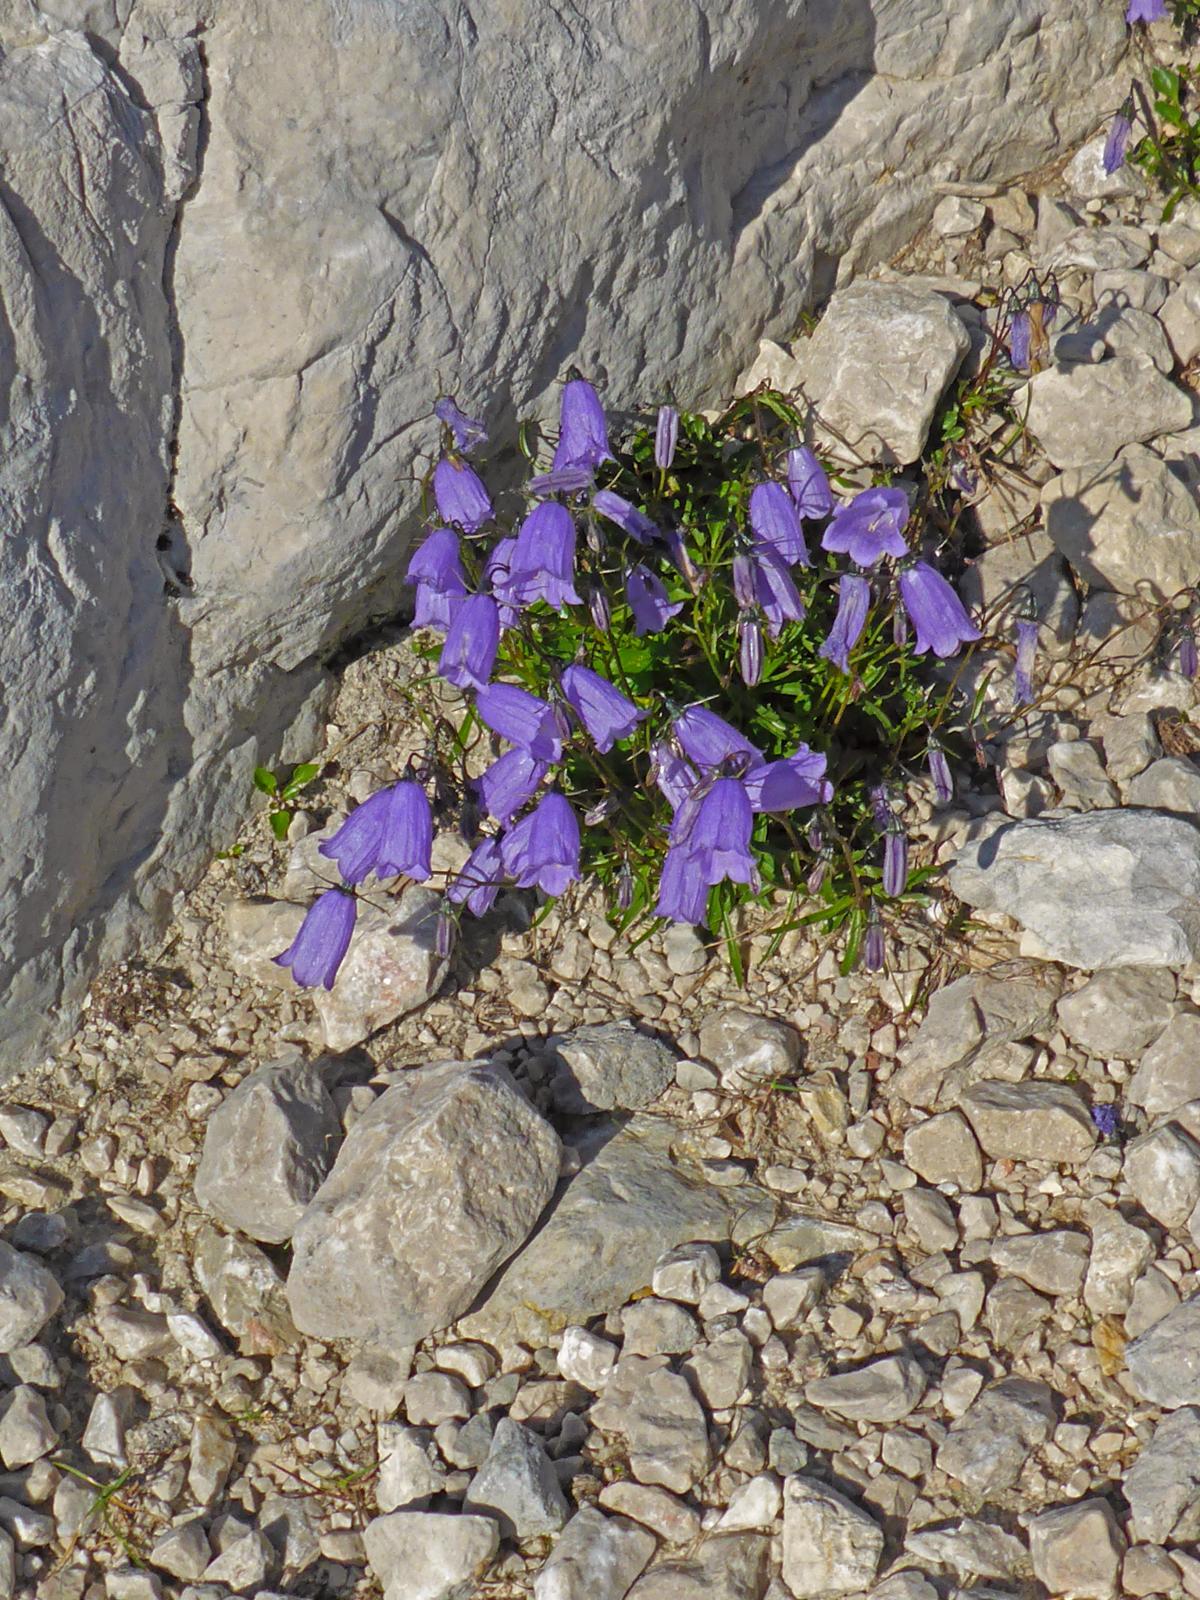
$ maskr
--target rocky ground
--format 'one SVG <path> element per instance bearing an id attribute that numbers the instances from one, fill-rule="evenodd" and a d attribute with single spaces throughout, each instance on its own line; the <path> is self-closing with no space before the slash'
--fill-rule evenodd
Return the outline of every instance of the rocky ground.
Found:
<path id="1" fill-rule="evenodd" d="M 915 862 L 956 863 L 929 905 L 890 930 L 887 971 L 839 976 L 835 950 L 806 932 L 748 935 L 746 986 L 688 929 L 627 948 L 585 897 L 536 918 L 529 899 L 511 895 L 443 961 L 434 953 L 430 890 L 378 897 L 333 994 L 303 995 L 269 959 L 289 942 L 321 869 L 314 843 L 347 807 L 398 772 L 437 703 L 399 629 L 346 665 L 323 766 L 281 845 L 259 815 L 183 906 L 159 960 L 107 973 L 69 1047 L 10 1086 L 0 1113 L 0 1377 L 0 1596 L 220 1599 L 229 1594 L 638 1600 L 1200 1595 L 1200 833 L 1192 683 L 1173 669 L 1161 598 L 1200 581 L 1195 362 L 1200 353 L 1200 209 L 1167 223 L 1128 171 L 1105 180 L 1096 143 L 1028 189 L 947 194 L 929 233 L 889 271 L 839 297 L 811 340 L 764 348 L 753 375 L 802 384 L 840 433 L 870 421 L 881 320 L 919 315 L 927 358 L 895 426 L 926 433 L 939 399 L 926 378 L 967 336 L 978 363 L 1004 287 L 1053 270 L 1062 299 L 1051 365 L 1029 383 L 1026 437 L 972 492 L 980 542 L 963 594 L 992 619 L 973 671 L 996 668 L 983 758 L 944 808 L 918 777 L 908 795 Z M 1022 583 L 1040 602 L 1039 703 L 1011 718 L 1009 607 Z"/>

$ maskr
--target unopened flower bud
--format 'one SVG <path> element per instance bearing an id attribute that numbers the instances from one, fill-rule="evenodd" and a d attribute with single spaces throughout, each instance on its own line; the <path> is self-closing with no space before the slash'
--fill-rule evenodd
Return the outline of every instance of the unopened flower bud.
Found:
<path id="1" fill-rule="evenodd" d="M 634 890 L 633 873 L 627 861 L 622 864 L 618 877 L 617 894 L 617 903 L 620 910 L 625 912 L 632 905 Z"/>
<path id="2" fill-rule="evenodd" d="M 611 610 L 607 596 L 601 588 L 593 586 L 588 595 L 588 605 L 592 621 L 597 630 L 601 632 L 608 632 L 611 624 Z"/>
<path id="3" fill-rule="evenodd" d="M 662 471 L 667 471 L 673 463 L 679 428 L 679 413 L 674 407 L 665 405 L 659 408 L 656 430 L 654 455 L 656 466 Z"/>
<path id="4" fill-rule="evenodd" d="M 739 667 L 742 678 L 747 687 L 754 687 L 760 681 L 763 664 L 763 643 L 761 629 L 756 619 L 745 616 L 738 624 L 739 646 Z"/>
<path id="5" fill-rule="evenodd" d="M 448 959 L 454 947 L 456 932 L 456 925 L 453 915 L 444 907 L 438 911 L 435 929 L 435 950 L 438 958 Z"/>
<path id="6" fill-rule="evenodd" d="M 863 963 L 867 971 L 880 971 L 885 967 L 886 951 L 884 932 L 876 907 L 872 904 L 868 916 L 868 924 L 863 947 Z"/>

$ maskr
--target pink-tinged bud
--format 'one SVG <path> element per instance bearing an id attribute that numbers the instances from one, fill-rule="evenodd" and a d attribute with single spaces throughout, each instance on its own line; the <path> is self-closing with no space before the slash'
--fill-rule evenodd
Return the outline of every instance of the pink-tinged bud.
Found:
<path id="1" fill-rule="evenodd" d="M 761 677 L 763 663 L 763 644 L 761 628 L 756 620 L 750 617 L 744 617 L 738 624 L 739 644 L 739 667 L 742 678 L 747 687 L 753 687 L 757 685 Z"/>
<path id="2" fill-rule="evenodd" d="M 819 892 L 828 873 L 832 858 L 832 850 L 827 846 L 823 846 L 820 851 L 817 860 L 806 881 L 806 887 L 809 893 L 814 895 Z"/>
<path id="3" fill-rule="evenodd" d="M 597 826 L 614 813 L 618 806 L 617 800 L 612 796 L 606 796 L 584 814 L 584 823 L 590 827 Z"/>

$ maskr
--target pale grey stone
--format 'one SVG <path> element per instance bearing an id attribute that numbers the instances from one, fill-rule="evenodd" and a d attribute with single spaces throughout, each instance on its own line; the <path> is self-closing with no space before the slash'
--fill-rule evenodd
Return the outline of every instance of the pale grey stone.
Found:
<path id="1" fill-rule="evenodd" d="M 255 1529 L 234 1541 L 213 1560 L 204 1572 L 202 1581 L 227 1588 L 238 1594 L 254 1594 L 266 1587 L 267 1581 L 277 1561 L 274 1548 L 263 1532 Z"/>
<path id="2" fill-rule="evenodd" d="M 906 1163 L 929 1184 L 952 1183 L 961 1190 L 969 1192 L 979 1189 L 983 1178 L 982 1154 L 970 1127 L 958 1111 L 950 1111 L 926 1118 L 905 1133 L 904 1152 Z"/>
<path id="3" fill-rule="evenodd" d="M 277 1493 L 265 1495 L 258 1509 L 256 1523 L 271 1542 L 279 1559 L 282 1581 L 287 1585 L 314 1564 L 321 1555 L 321 1529 L 325 1518 L 316 1496 Z"/>
<path id="4" fill-rule="evenodd" d="M 775 1080 L 791 1078 L 796 1073 L 801 1057 L 801 1042 L 795 1029 L 788 1023 L 737 1008 L 725 1007 L 706 1019 L 700 1029 L 700 1053 L 720 1072 L 722 1087 L 731 1092 L 752 1093 Z"/>
<path id="5" fill-rule="evenodd" d="M 716 1526 L 717 1532 L 727 1532 L 757 1530 L 771 1531 L 780 1516 L 782 1508 L 782 1490 L 780 1481 L 774 1472 L 762 1472 L 737 1487 L 730 1496 L 728 1504 Z"/>
<path id="6" fill-rule="evenodd" d="M 560 1145 L 554 1132 L 526 1101 L 504 1069 L 454 1062 L 413 1070 L 386 1090 L 350 1129 L 332 1170 L 295 1229 L 287 1293 L 293 1317 L 301 1330 L 323 1337 L 418 1341 L 463 1313 L 498 1266 L 525 1241 L 554 1190 L 560 1167 Z"/>
<path id="7" fill-rule="evenodd" d="M 1175 975 L 1168 970 L 1146 967 L 1125 969 L 1117 968 L 1098 973 L 1077 990 L 1060 999 L 1057 1010 L 1059 1024 L 1068 1039 L 1080 1045 L 1092 1058 L 1133 1060 L 1161 1034 L 1170 1018 L 1176 990 Z"/>
<path id="8" fill-rule="evenodd" d="M 470 1585 L 483 1574 L 497 1553 L 500 1538 L 498 1524 L 490 1517 L 456 1514 L 398 1511 L 370 1520 L 362 1535 L 369 1565 L 384 1589 L 385 1600 L 447 1600 L 463 1592 L 470 1593 Z"/>
<path id="9" fill-rule="evenodd" d="M 841 1596 L 869 1588 L 875 1578 L 884 1547 L 884 1534 L 874 1520 L 840 1493 L 815 1480 L 796 1474 L 784 1482 L 783 1580 L 797 1600 L 820 1600 L 824 1596 Z"/>
<path id="10" fill-rule="evenodd" d="M 1125 1355 L 1127 1371 L 1134 1391 L 1141 1399 L 1168 1409 L 1200 1404 L 1200 1295 L 1194 1295 L 1168 1312 L 1126 1346 Z"/>
<path id="11" fill-rule="evenodd" d="M 852 1370 L 809 1381 L 803 1390 L 809 1404 L 855 1421 L 882 1423 L 897 1422 L 909 1414 L 920 1402 L 925 1392 L 927 1380 L 918 1362 L 910 1355 L 901 1354 L 872 1360 Z"/>
<path id="12" fill-rule="evenodd" d="M 801 355 L 804 393 L 823 422 L 853 449 L 863 450 L 871 459 L 904 465 L 919 458 L 940 400 L 971 346 L 962 323 L 943 296 L 902 283 L 859 282 L 836 291 Z"/>
<path id="13" fill-rule="evenodd" d="M 63 1292 L 55 1278 L 39 1261 L 0 1240 L 0 1353 L 6 1354 L 31 1342 L 63 1303 Z"/>
<path id="14" fill-rule="evenodd" d="M 965 846 L 950 872 L 950 888 L 969 905 L 1012 915 L 1022 927 L 1021 953 L 1089 970 L 1131 966 L 1182 967 L 1200 955 L 1200 829 L 1182 817 L 1149 811 L 1115 810 L 1002 825 L 991 837 Z"/>
<path id="15" fill-rule="evenodd" d="M 745 1334 L 736 1329 L 728 1329 L 697 1350 L 681 1368 L 710 1409 L 723 1409 L 735 1405 L 749 1381 L 753 1367 L 753 1349 Z"/>
<path id="16" fill-rule="evenodd" d="M 917 1240 L 923 1250 L 929 1253 L 956 1248 L 959 1241 L 959 1232 L 953 1208 L 945 1197 L 935 1190 L 918 1186 L 903 1192 L 902 1199 L 905 1225 Z"/>
<path id="17" fill-rule="evenodd" d="M 1167 757 L 1158 760 L 1124 786 L 1123 798 L 1127 804 L 1183 815 L 1194 819 L 1200 812 L 1200 770 L 1185 758 Z"/>
<path id="18" fill-rule="evenodd" d="M 447 961 L 436 954 L 436 931 L 441 895 L 419 885 L 408 885 L 398 898 L 360 899 L 354 936 L 331 991 L 321 986 L 309 991 L 321 1021 L 325 1046 L 335 1054 L 347 1051 L 390 1023 L 425 1004 L 437 992 L 447 969 Z"/>
<path id="19" fill-rule="evenodd" d="M 96 1315 L 97 1331 L 119 1359 L 127 1361 L 167 1354 L 175 1348 L 165 1315 L 149 1311 L 138 1306 L 118 1304 L 107 1307 Z"/>
<path id="20" fill-rule="evenodd" d="M 599 1123 L 578 1147 L 585 1163 L 560 1196 L 546 1222 L 499 1277 L 480 1306 L 459 1323 L 462 1336 L 496 1344 L 513 1335 L 535 1345 L 555 1337 L 564 1325 L 580 1324 L 623 1305 L 652 1279 L 654 1267 L 665 1249 L 688 1241 L 725 1241 L 743 1226 L 749 1235 L 761 1233 L 773 1209 L 751 1185 L 719 1190 L 707 1184 L 701 1170 L 673 1148 L 674 1125 L 661 1118 L 635 1114 L 619 1129 Z"/>
<path id="21" fill-rule="evenodd" d="M 1089 140 L 1078 150 L 1064 169 L 1063 178 L 1069 194 L 1082 200 L 1146 194 L 1147 181 L 1140 171 L 1126 161 L 1112 173 L 1106 172 L 1104 159 L 1107 134 L 1103 132 Z M 1039 239 L 1041 235 L 1041 223 L 1050 208 L 1070 213 L 1075 225 L 1081 220 L 1070 208 L 1048 196 L 1039 196 Z M 1048 252 L 1044 246 L 1038 255 L 1044 260 Z M 1062 237 L 1071 229 L 1064 223 Z"/>
<path id="22" fill-rule="evenodd" d="M 1135 1544 L 1127 1552 L 1122 1566 L 1121 1581 L 1126 1594 L 1138 1597 L 1148 1595 L 1171 1595 L 1175 1589 L 1180 1577 L 1179 1569 L 1168 1552 L 1160 1546 Z"/>
<path id="23" fill-rule="evenodd" d="M 1046 753 L 1046 760 L 1052 779 L 1059 789 L 1062 805 L 1077 810 L 1111 807 L 1119 803 L 1118 792 L 1105 773 L 1098 749 L 1085 738 L 1051 743 Z"/>
<path id="24" fill-rule="evenodd" d="M 1134 354 L 1148 358 L 1161 373 L 1170 374 L 1176 362 L 1161 323 L 1155 314 L 1167 297 L 1170 285 L 1152 273 L 1138 273 L 1142 295 L 1139 304 L 1123 288 L 1121 304 L 1101 301 L 1101 307 L 1092 325 L 1101 338 L 1105 349 L 1112 354 Z M 1098 301 L 1105 285 L 1096 285 Z"/>
<path id="25" fill-rule="evenodd" d="M 35 1159 L 40 1158 L 44 1151 L 46 1135 L 51 1120 L 48 1116 L 31 1108 L 8 1105 L 0 1107 L 0 1136 L 9 1148 Z"/>
<path id="26" fill-rule="evenodd" d="M 938 1592 L 925 1576 L 913 1569 L 905 1569 L 889 1576 L 870 1590 L 870 1600 L 939 1600 Z"/>
<path id="27" fill-rule="evenodd" d="M 1180 1297 L 1173 1281 L 1152 1264 L 1135 1283 L 1129 1309 L 1124 1316 L 1125 1331 L 1129 1338 L 1135 1338 L 1143 1333 L 1180 1304 Z"/>
<path id="28" fill-rule="evenodd" d="M 974 232 L 984 224 L 987 213 L 983 204 L 958 195 L 946 195 L 934 209 L 932 220 L 933 229 L 943 238 L 961 238 Z"/>
<path id="29" fill-rule="evenodd" d="M 113 1390 L 98 1394 L 93 1402 L 81 1441 L 82 1448 L 96 1465 L 111 1465 L 119 1470 L 128 1465 L 125 1444 L 125 1430 L 134 1413 L 138 1393 L 130 1384 L 117 1385 Z"/>
<path id="30" fill-rule="evenodd" d="M 1167 1115 L 1189 1101 L 1200 1098 L 1200 1012 L 1184 1008 L 1171 1016 L 1164 1030 L 1145 1052 L 1126 1090 L 1126 1098 L 1131 1104 L 1142 1107 L 1152 1119 Z"/>
<path id="31" fill-rule="evenodd" d="M 222 1492 L 237 1457 L 237 1448 L 229 1425 L 221 1418 L 212 1414 L 202 1414 L 192 1422 L 189 1447 L 188 1487 L 196 1503 L 203 1506 L 212 1505 Z"/>
<path id="32" fill-rule="evenodd" d="M 0 1416 L 0 1459 L 9 1470 L 26 1466 L 50 1453 L 58 1443 L 60 1435 L 47 1414 L 45 1399 L 39 1391 L 22 1383 L 5 1398 Z"/>
<path id="33" fill-rule="evenodd" d="M 1097 364 L 1083 364 L 1047 369 L 1032 376 L 1027 387 L 1028 425 L 1052 463 L 1061 470 L 1111 461 L 1123 447 L 1188 427 L 1192 419 L 1192 404 L 1187 394 L 1156 369 L 1150 360 L 1127 354 L 1113 356 Z M 1052 525 L 1047 528 L 1061 549 L 1062 544 Z"/>
<path id="34" fill-rule="evenodd" d="M 664 1357 L 645 1358 L 622 1356 L 602 1396 L 591 1409 L 591 1422 L 603 1432 L 616 1434 L 626 1444 L 633 1476 L 643 1483 L 659 1485 L 680 1494 L 688 1492 L 709 1469 L 710 1451 L 705 1417 L 685 1378 L 666 1369 Z"/>
<path id="35" fill-rule="evenodd" d="M 997 1526 L 971 1518 L 966 1518 L 947 1526 L 921 1528 L 909 1535 L 905 1543 L 905 1552 L 921 1561 L 946 1567 L 962 1579 L 977 1577 L 1002 1579 L 1016 1576 L 1028 1561 L 1025 1547 L 1019 1539 Z"/>
<path id="36" fill-rule="evenodd" d="M 568 1033 L 550 1034 L 539 1052 L 550 1061 L 550 1092 L 555 1109 L 566 1114 L 584 1114 L 599 1110 L 643 1108 L 653 1103 L 674 1079 L 676 1053 L 660 1041 L 638 1031 L 630 1021 L 624 1021 L 580 1027 Z"/>
<path id="37" fill-rule="evenodd" d="M 1191 1542 L 1197 1536 L 1200 1505 L 1200 1409 L 1190 1405 L 1178 1409 L 1158 1422 L 1152 1437 L 1123 1477 L 1121 1486 L 1131 1510 L 1130 1532 L 1136 1542 L 1164 1543 L 1187 1513 L 1187 1524 L 1176 1537 L 1176 1542 Z"/>
<path id="38" fill-rule="evenodd" d="M 472 1480 L 462 1506 L 466 1514 L 485 1514 L 497 1518 L 502 1536 L 520 1541 L 562 1529 L 570 1512 L 552 1465 L 539 1438 L 509 1417 L 502 1417 L 497 1424 L 487 1458 Z"/>
<path id="39" fill-rule="evenodd" d="M 654 1534 L 621 1516 L 605 1516 L 593 1506 L 584 1506 L 567 1523 L 550 1556 L 533 1581 L 534 1600 L 621 1600 L 647 1565 L 657 1546 Z"/>
<path id="40" fill-rule="evenodd" d="M 111 1568 L 104 1577 L 106 1600 L 162 1600 L 163 1588 L 159 1575 L 135 1566 Z"/>
<path id="41" fill-rule="evenodd" d="M 1200 271 L 1193 267 L 1170 292 L 1161 310 L 1159 319 L 1180 366 L 1189 364 L 1200 352 Z"/>
<path id="42" fill-rule="evenodd" d="M 1178 1125 L 1171 1123 L 1154 1129 L 1130 1143 L 1125 1152 L 1124 1175 L 1130 1190 L 1147 1213 L 1169 1229 L 1185 1227 L 1200 1200 L 1200 1145 Z"/>
<path id="43" fill-rule="evenodd" d="M 1056 1229 L 999 1238 L 994 1242 L 991 1259 L 1002 1271 L 1014 1274 L 1035 1289 L 1051 1295 L 1069 1295 L 1078 1293 L 1082 1288 L 1089 1261 L 1090 1245 L 1088 1235 L 1071 1229 Z"/>
<path id="44" fill-rule="evenodd" d="M 1092 288 L 1098 308 L 1103 311 L 1115 308 L 1129 308 L 1152 316 L 1163 307 L 1172 286 L 1172 280 L 1156 271 L 1133 269 L 1113 268 L 1095 272 L 1092 281 Z M 1158 366 L 1157 349 L 1150 355 Z M 1127 343 L 1126 349 L 1134 348 Z"/>
<path id="45" fill-rule="evenodd" d="M 785 1271 L 816 1263 L 843 1264 L 876 1242 L 878 1237 L 859 1227 L 837 1222 L 824 1216 L 795 1212 L 758 1240 L 763 1254 L 778 1268 Z M 702 1315 L 709 1314 L 703 1301 L 700 1308 Z"/>
<path id="46" fill-rule="evenodd" d="M 770 1542 L 766 1537 L 750 1533 L 714 1534 L 704 1539 L 696 1550 L 685 1559 L 665 1562 L 653 1567 L 638 1580 L 628 1594 L 627 1600 L 761 1600 L 769 1566 Z"/>
<path id="47" fill-rule="evenodd" d="M 379 1469 L 374 1481 L 377 1510 L 384 1514 L 403 1508 L 425 1510 L 430 1498 L 444 1487 L 446 1474 L 430 1444 L 429 1433 L 393 1422 L 380 1422 L 376 1429 L 376 1446 Z"/>
<path id="48" fill-rule="evenodd" d="M 962 1107 L 981 1146 L 989 1157 L 1077 1164 L 1089 1157 L 1096 1143 L 1096 1132 L 1082 1099 L 1070 1086 L 1052 1082 L 1039 1081 L 1020 1083 L 985 1082 L 971 1086 L 962 1096 Z"/>
<path id="49" fill-rule="evenodd" d="M 1115 1600 L 1125 1541 L 1108 1500 L 1090 1498 L 1031 1517 L 1027 1527 L 1034 1575 L 1053 1594 L 1067 1600 Z"/>
<path id="50" fill-rule="evenodd" d="M 1162 754 L 1162 748 L 1153 721 L 1147 712 L 1095 718 L 1092 723 L 1092 734 L 1100 737 L 1104 747 L 1106 769 L 1114 780 L 1121 783 L 1137 775 Z"/>
<path id="51" fill-rule="evenodd" d="M 1122 449 L 1109 465 L 1100 454 L 1089 465 L 1064 472 L 1043 486 L 1042 497 L 1047 535 L 1078 575 L 1091 584 L 1132 596 L 1148 592 L 1163 600 L 1200 579 L 1200 510 L 1180 468 L 1138 443 Z M 1110 363 L 1093 370 L 1103 373 Z"/>
<path id="52" fill-rule="evenodd" d="M 469 1389 L 458 1377 L 442 1372 L 426 1371 L 415 1374 L 405 1386 L 404 1405 L 409 1422 L 418 1426 L 435 1426 L 443 1421 L 468 1417 L 472 1411 Z"/>
<path id="53" fill-rule="evenodd" d="M 706 1288 L 719 1280 L 721 1272 L 720 1256 L 710 1243 L 699 1242 L 681 1245 L 664 1253 L 655 1264 L 651 1280 L 655 1295 L 689 1304 L 698 1304 Z"/>
<path id="54" fill-rule="evenodd" d="M 984 1318 L 993 1341 L 1002 1348 L 1012 1350 L 1051 1315 L 1052 1307 L 1050 1302 L 1020 1280 L 1013 1278 L 1002 1278 L 987 1294 Z"/>
<path id="55" fill-rule="evenodd" d="M 270 1259 L 254 1244 L 233 1235 L 223 1235 L 214 1227 L 206 1226 L 197 1234 L 193 1262 L 196 1275 L 219 1323 L 240 1342 L 246 1351 L 272 1354 L 299 1341 L 289 1312 L 282 1279 Z"/>
<path id="56" fill-rule="evenodd" d="M 595 1393 L 601 1391 L 611 1375 L 618 1353 L 617 1347 L 609 1341 L 581 1327 L 571 1326 L 564 1330 L 557 1354 L 558 1367 L 562 1376 Z"/>
<path id="57" fill-rule="evenodd" d="M 1151 235 L 1144 229 L 1124 223 L 1111 223 L 1098 226 L 1087 225 L 1076 228 L 1062 240 L 1048 258 L 1047 265 L 1054 268 L 1080 267 L 1091 273 L 1107 270 L 1136 269 L 1148 261 L 1152 245 Z"/>
<path id="58" fill-rule="evenodd" d="M 695 1318 L 682 1306 L 650 1295 L 626 1307 L 621 1314 L 622 1322 L 623 1352 L 637 1355 L 678 1354 L 691 1350 L 699 1337 L 699 1328 Z"/>
<path id="59" fill-rule="evenodd" d="M 342 1380 L 342 1395 L 357 1405 L 384 1418 L 392 1416 L 401 1404 L 412 1367 L 414 1348 L 405 1346 L 398 1346 L 391 1349 L 369 1348 L 357 1352 L 347 1367 Z"/>
<path id="60" fill-rule="evenodd" d="M 324 1081 L 321 1062 L 304 1060 L 297 1051 L 293 1057 L 262 1067 L 247 1076 L 209 1118 L 194 1184 L 197 1201 L 227 1225 L 255 1239 L 276 1244 L 289 1240 L 307 1205 L 329 1171 L 342 1136 L 341 1123 Z"/>
<path id="61" fill-rule="evenodd" d="M 826 1276 L 820 1268 L 806 1268 L 796 1272 L 776 1274 L 767 1280 L 762 1289 L 763 1305 L 768 1312 L 776 1329 L 789 1329 L 801 1323 L 816 1306 L 827 1285 Z"/>
<path id="62" fill-rule="evenodd" d="M 628 1479 L 619 1479 L 603 1487 L 599 1496 L 599 1505 L 630 1518 L 650 1530 L 669 1544 L 679 1545 L 690 1544 L 700 1534 L 700 1516 L 694 1507 L 660 1487 L 640 1484 Z"/>
<path id="63" fill-rule="evenodd" d="M 1083 1292 L 1084 1302 L 1095 1316 L 1123 1315 L 1130 1309 L 1135 1283 L 1153 1258 L 1155 1245 L 1146 1233 L 1126 1220 L 1118 1210 L 1096 1202 L 1087 1217 L 1091 1232 L 1091 1249 Z"/>
<path id="64" fill-rule="evenodd" d="M 937 1451 L 937 1466 L 975 1494 L 988 1498 L 1016 1483 L 1030 1454 L 1047 1439 L 1056 1421 L 1052 1392 L 1045 1384 L 1012 1377 L 986 1388 L 966 1411 L 952 1423 Z"/>

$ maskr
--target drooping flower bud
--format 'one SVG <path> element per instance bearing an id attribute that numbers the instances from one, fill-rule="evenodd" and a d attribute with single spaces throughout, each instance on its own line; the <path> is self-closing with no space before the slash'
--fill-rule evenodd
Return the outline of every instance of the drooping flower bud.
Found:
<path id="1" fill-rule="evenodd" d="M 886 946 L 884 932 L 876 906 L 872 903 L 868 913 L 868 923 L 863 948 L 863 964 L 867 971 L 880 971 L 884 969 L 886 958 Z"/>
<path id="2" fill-rule="evenodd" d="M 605 591 L 598 586 L 592 586 L 588 593 L 588 606 L 592 622 L 598 631 L 607 633 L 611 625 L 611 608 Z"/>
<path id="3" fill-rule="evenodd" d="M 617 892 L 617 900 L 618 908 L 622 911 L 627 911 L 632 904 L 634 891 L 634 883 L 633 874 L 628 861 L 624 861 L 618 875 Z"/>
<path id="4" fill-rule="evenodd" d="M 455 918 L 445 905 L 439 908 L 435 926 L 435 953 L 439 958 L 448 959 L 453 950 L 457 931 Z"/>
<path id="5" fill-rule="evenodd" d="M 659 408 L 656 428 L 654 458 L 656 466 L 663 472 L 668 471 L 673 462 L 677 441 L 679 425 L 679 413 L 674 407 L 665 405 Z"/>
<path id="6" fill-rule="evenodd" d="M 890 820 L 885 834 L 882 879 L 884 893 L 893 899 L 903 893 L 907 883 L 908 867 L 908 838 L 899 819 L 894 816 Z"/>
<path id="7" fill-rule="evenodd" d="M 747 687 L 755 687 L 761 678 L 763 662 L 763 642 L 761 628 L 755 616 L 747 615 L 742 617 L 738 625 L 739 649 L 739 668 L 743 681 Z"/>
<path id="8" fill-rule="evenodd" d="M 1200 667 L 1195 636 L 1192 628 L 1189 624 L 1185 628 L 1180 642 L 1179 657 L 1180 672 L 1189 679 L 1194 679 Z"/>
<path id="9" fill-rule="evenodd" d="M 928 739 L 927 750 L 927 758 L 930 777 L 933 783 L 935 798 L 940 805 L 948 804 L 953 798 L 953 783 L 947 759 L 942 746 L 931 732 Z"/>

